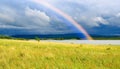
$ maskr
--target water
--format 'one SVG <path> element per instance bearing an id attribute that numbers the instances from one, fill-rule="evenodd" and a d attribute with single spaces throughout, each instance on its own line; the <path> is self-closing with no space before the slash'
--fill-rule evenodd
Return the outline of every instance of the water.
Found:
<path id="1" fill-rule="evenodd" d="M 42 40 L 44 41 L 51 42 L 55 42 L 66 43 L 70 43 L 83 44 L 109 44 L 116 45 L 120 45 L 120 40 Z"/>

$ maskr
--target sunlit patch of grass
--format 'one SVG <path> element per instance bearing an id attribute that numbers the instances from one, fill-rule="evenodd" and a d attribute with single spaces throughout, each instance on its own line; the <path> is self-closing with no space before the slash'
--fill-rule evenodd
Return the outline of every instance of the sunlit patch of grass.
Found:
<path id="1" fill-rule="evenodd" d="M 83 44 L 79 44 L 61 43 L 49 42 L 39 41 L 41 42 L 35 41 L 25 41 L 17 40 L 7 40 L 3 39 L 5 40 L 0 40 L 0 69 L 120 69 L 120 65 L 119 67 L 120 61 L 120 46 L 110 45 L 97 45 Z"/>

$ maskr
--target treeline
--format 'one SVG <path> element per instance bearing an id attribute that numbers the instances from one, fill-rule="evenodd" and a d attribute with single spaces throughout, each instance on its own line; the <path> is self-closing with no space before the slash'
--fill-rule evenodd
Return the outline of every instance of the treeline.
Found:
<path id="1" fill-rule="evenodd" d="M 22 38 L 17 38 L 6 35 L 0 35 L 0 39 L 10 39 L 21 40 L 26 40 L 28 39 Z"/>
<path id="2" fill-rule="evenodd" d="M 120 36 L 113 36 L 105 37 L 101 36 L 99 37 L 93 37 L 94 40 L 120 40 Z"/>
<path id="3" fill-rule="evenodd" d="M 14 38 L 6 35 L 0 35 L 0 39 L 12 39 Z"/>

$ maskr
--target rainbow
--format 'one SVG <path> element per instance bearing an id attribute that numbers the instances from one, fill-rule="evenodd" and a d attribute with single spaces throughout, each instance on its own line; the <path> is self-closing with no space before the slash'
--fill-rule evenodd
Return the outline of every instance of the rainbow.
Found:
<path id="1" fill-rule="evenodd" d="M 75 27 L 82 33 L 83 33 L 86 38 L 86 39 L 91 40 L 92 40 L 92 38 L 80 24 L 79 24 L 68 15 L 63 12 L 57 8 L 42 0 L 31 0 L 34 2 L 42 5 L 49 8 L 55 12 L 63 17 L 67 20 Z"/>

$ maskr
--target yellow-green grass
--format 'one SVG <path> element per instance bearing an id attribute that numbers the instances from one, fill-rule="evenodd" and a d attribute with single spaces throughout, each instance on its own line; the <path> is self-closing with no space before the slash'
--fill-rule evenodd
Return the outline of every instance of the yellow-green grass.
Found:
<path id="1" fill-rule="evenodd" d="M 110 45 L 97 45 L 79 44 L 57 43 L 51 42 L 47 42 L 39 41 L 41 42 L 33 41 L 28 41 L 14 40 L 0 39 L 0 69 L 120 69 L 120 46 Z"/>

